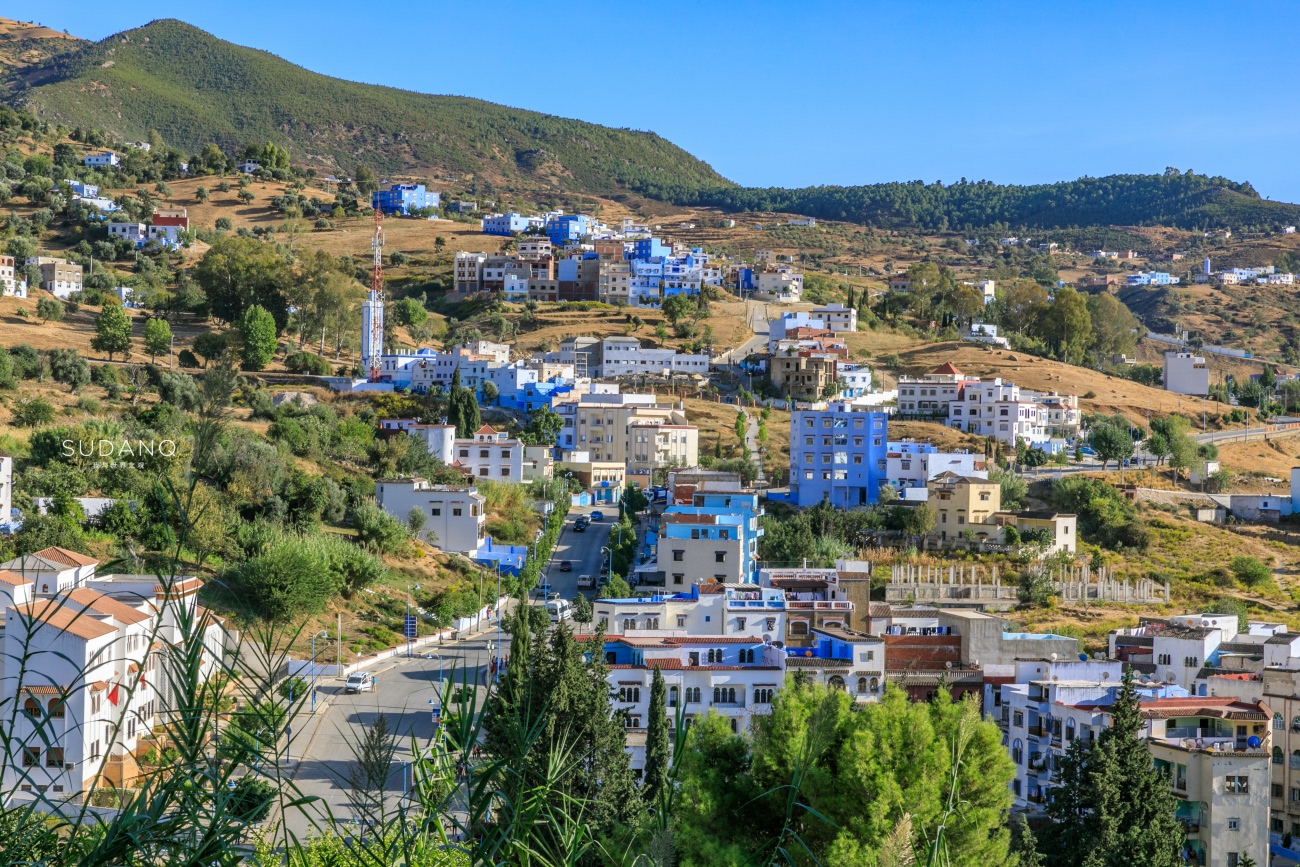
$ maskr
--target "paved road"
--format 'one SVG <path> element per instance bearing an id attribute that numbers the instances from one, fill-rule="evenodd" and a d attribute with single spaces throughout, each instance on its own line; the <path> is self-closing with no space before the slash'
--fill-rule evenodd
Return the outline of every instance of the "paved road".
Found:
<path id="1" fill-rule="evenodd" d="M 297 718 L 290 758 L 298 760 L 292 778 L 303 795 L 317 796 L 322 801 L 288 813 L 287 826 L 299 837 L 313 831 L 313 816 L 323 819 L 328 814 L 345 821 L 355 818 L 354 799 L 347 778 L 354 754 L 352 746 L 382 712 L 397 735 L 397 748 L 387 785 L 387 809 L 396 809 L 405 790 L 412 744 L 423 749 L 434 735 L 430 699 L 440 703 L 443 683 L 454 678 L 457 683 L 467 677 L 475 686 L 480 699 L 486 696 L 489 659 L 496 653 L 496 630 L 488 630 L 474 637 L 437 648 L 423 648 L 411 659 L 401 657 L 370 670 L 378 677 L 377 688 L 371 693 L 346 694 L 342 682 L 331 679 L 319 681 L 318 699 L 325 707 L 313 715 L 302 714 Z M 423 659 L 425 651 L 440 658 Z M 508 637 L 502 636 L 508 652 Z"/>
<path id="2" fill-rule="evenodd" d="M 553 590 L 560 593 L 562 598 L 572 600 L 578 593 L 577 583 L 579 576 L 586 574 L 597 578 L 603 559 L 600 549 L 608 544 L 610 526 L 617 520 L 618 510 L 616 505 L 599 505 L 592 507 L 574 508 L 570 510 L 566 523 L 556 544 L 549 568 L 546 573 Z M 576 532 L 573 527 L 578 516 L 589 515 L 594 511 L 601 511 L 604 517 L 603 522 L 592 522 L 584 532 Z M 562 572 L 559 565 L 567 559 L 572 565 L 572 572 Z"/>

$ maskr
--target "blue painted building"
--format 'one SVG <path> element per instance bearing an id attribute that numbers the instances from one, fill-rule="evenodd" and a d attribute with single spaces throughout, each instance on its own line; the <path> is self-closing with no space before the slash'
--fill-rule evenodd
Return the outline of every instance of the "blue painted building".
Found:
<path id="1" fill-rule="evenodd" d="M 482 219 L 482 233 L 492 235 L 509 236 L 524 231 L 530 227 L 531 223 L 528 217 L 513 212 L 511 213 L 487 216 Z"/>
<path id="2" fill-rule="evenodd" d="M 809 507 L 825 499 L 838 508 L 853 508 L 877 502 L 880 485 L 887 480 L 887 413 L 866 411 L 866 407 L 845 401 L 830 401 L 827 409 L 794 411 L 791 415 L 789 484 L 792 498 L 800 507 Z"/>
<path id="3" fill-rule="evenodd" d="M 672 252 L 671 248 L 658 239 L 654 238 L 631 240 L 626 257 L 630 260 L 642 260 L 670 256 Z"/>
<path id="4" fill-rule="evenodd" d="M 480 548 L 471 555 L 472 560 L 493 570 L 499 567 L 502 574 L 519 575 L 528 558 L 529 549 L 527 545 L 514 546 L 495 543 L 489 535 L 484 540 Z"/>
<path id="5" fill-rule="evenodd" d="M 1178 279 L 1173 277 L 1168 272 L 1152 272 L 1141 272 L 1127 276 L 1126 280 L 1128 285 L 1170 285 L 1178 283 Z"/>
<path id="6" fill-rule="evenodd" d="M 427 191 L 423 184 L 392 184 L 388 190 L 375 191 L 372 195 L 372 208 L 380 209 L 385 214 L 409 215 L 413 209 L 428 208 L 438 209 L 440 201 L 440 193 Z"/>
<path id="7" fill-rule="evenodd" d="M 549 218 L 545 225 L 545 231 L 552 244 L 557 247 L 581 240 L 585 236 L 590 233 L 590 218 L 585 215 L 556 215 Z"/>
<path id="8" fill-rule="evenodd" d="M 697 495 L 697 502 L 709 502 L 715 505 L 674 505 L 664 512 L 658 532 L 657 555 L 659 567 L 669 585 L 684 584 L 686 580 L 712 580 L 718 583 L 758 583 L 757 542 L 765 534 L 757 519 L 762 513 L 757 494 L 733 493 Z"/>

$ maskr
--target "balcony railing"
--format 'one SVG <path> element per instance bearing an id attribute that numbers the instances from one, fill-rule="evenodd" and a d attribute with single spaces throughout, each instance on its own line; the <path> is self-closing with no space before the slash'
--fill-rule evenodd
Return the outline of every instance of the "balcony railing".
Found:
<path id="1" fill-rule="evenodd" d="M 853 602 L 798 600 L 785 601 L 785 607 L 789 610 L 831 610 L 852 611 L 854 607 Z"/>
<path id="2" fill-rule="evenodd" d="M 1043 735 L 1043 728 L 1040 723 L 1028 726 L 1028 735 L 1040 737 Z"/>
<path id="3" fill-rule="evenodd" d="M 769 608 L 778 610 L 784 608 L 786 604 L 783 600 L 777 599 L 761 599 L 757 600 L 737 599 L 727 599 L 726 606 L 730 609 L 756 609 Z"/>

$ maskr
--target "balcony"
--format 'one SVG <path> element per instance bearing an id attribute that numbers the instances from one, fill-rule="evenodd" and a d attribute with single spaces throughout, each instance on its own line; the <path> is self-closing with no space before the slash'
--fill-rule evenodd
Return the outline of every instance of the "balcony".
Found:
<path id="1" fill-rule="evenodd" d="M 734 599 L 728 598 L 726 602 L 726 606 L 729 610 L 748 609 L 769 609 L 780 610 L 785 607 L 784 601 L 779 599 L 759 599 L 755 600 L 747 599 Z"/>
<path id="2" fill-rule="evenodd" d="M 828 610 L 841 611 L 851 611 L 855 608 L 853 602 L 841 601 L 788 600 L 784 603 L 787 610 L 811 610 L 824 611 Z"/>

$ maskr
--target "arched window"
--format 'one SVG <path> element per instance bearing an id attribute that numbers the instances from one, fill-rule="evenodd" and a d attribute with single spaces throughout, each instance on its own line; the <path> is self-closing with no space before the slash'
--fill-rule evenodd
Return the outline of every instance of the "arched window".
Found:
<path id="1" fill-rule="evenodd" d="M 728 702 L 735 704 L 736 700 L 736 692 L 734 688 L 728 688 L 727 692 L 728 694 Z"/>
<path id="2" fill-rule="evenodd" d="M 41 715 L 41 705 L 36 699 L 29 697 L 24 704 L 24 709 L 31 718 L 39 718 Z"/>
<path id="3" fill-rule="evenodd" d="M 668 689 L 668 706 L 676 707 L 678 705 L 679 687 L 673 686 Z"/>
<path id="4" fill-rule="evenodd" d="M 1072 742 L 1075 736 L 1076 723 L 1074 719 L 1067 719 L 1065 727 L 1065 739 L 1067 743 Z"/>
<path id="5" fill-rule="evenodd" d="M 859 677 L 857 681 L 857 692 L 860 694 L 866 693 L 867 689 L 867 679 L 864 677 Z"/>
<path id="6" fill-rule="evenodd" d="M 804 621 L 792 621 L 789 625 L 789 634 L 795 636 L 804 636 L 808 634 L 808 624 Z"/>
<path id="7" fill-rule="evenodd" d="M 1290 769 L 1300 769 L 1300 749 L 1299 749 L 1292 752 L 1290 759 Z"/>
<path id="8" fill-rule="evenodd" d="M 833 689 L 837 689 L 843 691 L 847 688 L 842 677 L 836 675 L 829 678 L 828 685 Z"/>
<path id="9" fill-rule="evenodd" d="M 721 699 L 721 688 L 715 686 L 713 690 L 713 703 L 720 703 Z"/>
<path id="10" fill-rule="evenodd" d="M 879 682 L 878 678 L 872 677 L 869 684 L 870 691 L 874 693 L 879 691 Z"/>
<path id="11" fill-rule="evenodd" d="M 1013 741 L 1012 750 L 1012 754 L 1013 762 L 1018 765 L 1023 764 L 1023 749 L 1022 742 L 1019 738 Z"/>
<path id="12" fill-rule="evenodd" d="M 1283 752 L 1280 747 L 1274 746 L 1272 749 L 1272 760 L 1274 764 L 1283 764 Z"/>
<path id="13" fill-rule="evenodd" d="M 65 717 L 65 704 L 61 698 L 55 698 L 49 700 L 47 707 L 51 718 L 56 719 L 61 719 Z"/>
<path id="14" fill-rule="evenodd" d="M 1297 717 L 1293 717 L 1291 728 L 1293 732 L 1300 732 L 1300 716 L 1295 716 Z"/>
<path id="15" fill-rule="evenodd" d="M 1273 726 L 1274 730 L 1283 730 L 1285 726 L 1285 721 L 1281 713 L 1275 713 L 1273 717 Z"/>

